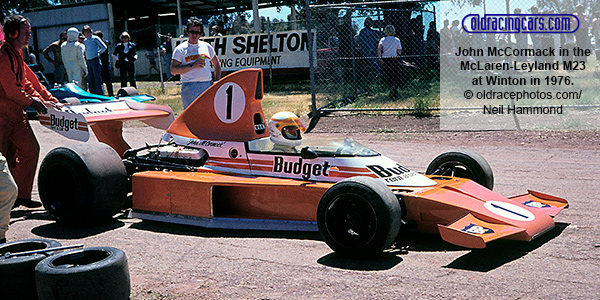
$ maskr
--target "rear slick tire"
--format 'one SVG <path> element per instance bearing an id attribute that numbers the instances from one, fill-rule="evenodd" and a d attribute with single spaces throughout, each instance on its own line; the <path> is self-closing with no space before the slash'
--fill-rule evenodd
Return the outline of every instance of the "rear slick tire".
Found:
<path id="1" fill-rule="evenodd" d="M 42 260 L 55 252 L 40 253 L 23 256 L 17 256 L 6 258 L 5 255 L 8 251 L 12 254 L 29 251 L 41 250 L 51 248 L 59 247 L 62 245 L 58 241 L 46 239 L 29 239 L 0 244 L 0 299 L 37 299 L 35 280 L 35 266 Z"/>
<path id="2" fill-rule="evenodd" d="M 91 247 L 83 249 L 73 250 L 54 255 L 39 262 L 35 269 L 35 276 L 37 292 L 40 300 L 63 299 L 89 299 L 124 300 L 130 297 L 130 277 L 126 255 L 122 250 L 110 247 Z"/>
<path id="3" fill-rule="evenodd" d="M 390 247 L 398 235 L 401 224 L 401 206 L 398 200 L 386 184 L 380 180 L 368 177 L 353 177 L 341 181 L 329 188 L 322 197 L 318 206 L 317 215 L 317 222 L 320 234 L 330 248 L 340 255 L 359 257 L 371 257 L 381 254 L 383 250 Z"/>
<path id="4" fill-rule="evenodd" d="M 124 165 L 118 154 L 108 145 L 100 143 L 87 144 L 55 148 L 46 155 L 41 165 L 38 178 L 38 187 L 41 200 L 46 210 L 59 221 L 74 224 L 92 223 L 109 219 L 124 208 L 127 198 L 127 173 Z"/>

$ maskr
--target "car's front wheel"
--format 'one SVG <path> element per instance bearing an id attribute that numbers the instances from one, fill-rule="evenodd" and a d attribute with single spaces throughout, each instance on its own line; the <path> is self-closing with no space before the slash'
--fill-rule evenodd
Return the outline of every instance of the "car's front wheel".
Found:
<path id="1" fill-rule="evenodd" d="M 354 177 L 340 181 L 328 189 L 321 199 L 317 211 L 317 220 L 319 231 L 328 246 L 339 254 L 350 256 L 371 256 L 379 254 L 393 243 L 399 232 L 401 223 L 401 207 L 399 202 L 385 183 L 380 180 L 368 177 Z"/>
<path id="2" fill-rule="evenodd" d="M 465 149 L 458 149 L 445 152 L 436 157 L 429 165 L 426 171 L 426 175 L 432 175 L 449 176 L 470 179 L 491 190 L 493 189 L 494 180 L 491 168 L 486 160 L 479 154 L 473 151 Z"/>

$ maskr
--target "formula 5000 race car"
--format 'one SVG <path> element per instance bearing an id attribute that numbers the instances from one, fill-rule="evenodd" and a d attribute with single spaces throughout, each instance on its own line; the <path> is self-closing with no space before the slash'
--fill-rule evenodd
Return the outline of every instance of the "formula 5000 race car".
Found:
<path id="1" fill-rule="evenodd" d="M 459 150 L 443 153 L 432 161 L 424 176 L 358 143 L 351 138 L 337 139 L 303 138 L 300 147 L 281 149 L 271 141 L 261 105 L 263 94 L 261 69 L 248 69 L 231 74 L 214 84 L 198 98 L 169 125 L 161 143 L 127 151 L 121 156 L 105 144 L 81 145 L 53 149 L 43 160 L 39 175 L 39 193 L 45 208 L 60 221 L 78 223 L 109 218 L 122 209 L 131 193 L 132 216 L 141 219 L 194 225 L 213 228 L 319 231 L 326 243 L 337 253 L 364 256 L 375 255 L 390 247 L 398 237 L 401 227 L 407 224 L 420 232 L 440 234 L 444 241 L 469 248 L 484 248 L 487 243 L 499 239 L 530 241 L 554 227 L 553 216 L 568 205 L 567 200 L 533 191 L 509 199 L 492 191 L 493 177 L 489 164 L 479 155 L 469 150 Z M 88 122 L 101 122 L 110 119 L 110 114 L 88 108 L 87 112 L 98 112 L 96 116 L 87 115 Z M 132 113 L 144 114 L 152 112 L 143 110 Z M 67 189 L 63 182 L 72 182 Z M 152 117 L 166 118 L 165 114 Z"/>

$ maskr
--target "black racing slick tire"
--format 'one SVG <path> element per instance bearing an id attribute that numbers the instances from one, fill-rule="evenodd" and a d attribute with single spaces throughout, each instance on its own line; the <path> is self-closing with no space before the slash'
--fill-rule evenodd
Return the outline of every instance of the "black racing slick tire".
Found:
<path id="1" fill-rule="evenodd" d="M 458 149 L 446 152 L 439 155 L 430 163 L 426 171 L 427 175 L 449 176 L 470 179 L 491 190 L 493 189 L 494 181 L 493 173 L 487 161 L 479 154 L 473 151 L 465 149 Z"/>
<path id="2" fill-rule="evenodd" d="M 0 245 L 0 299 L 37 299 L 35 280 L 35 266 L 42 260 L 55 252 L 42 253 L 19 256 L 6 257 L 5 254 L 9 253 L 13 254 L 23 252 L 47 249 L 62 246 L 58 241 L 46 239 L 28 239 L 8 243 Z"/>
<path id="3" fill-rule="evenodd" d="M 139 94 L 138 90 L 134 87 L 126 87 L 119 89 L 117 93 L 117 96 L 120 97 L 132 96 L 139 95 Z"/>
<path id="4" fill-rule="evenodd" d="M 321 235 L 329 247 L 340 255 L 359 257 L 369 257 L 381 254 L 383 250 L 390 247 L 398 235 L 401 224 L 401 205 L 390 189 L 383 181 L 368 177 L 352 177 L 341 181 L 329 188 L 322 197 L 318 206 L 317 215 L 317 224 Z"/>
<path id="5" fill-rule="evenodd" d="M 35 276 L 37 292 L 40 300 L 53 299 L 98 299 L 115 300 L 128 299 L 130 295 L 130 277 L 126 255 L 122 250 L 110 247 L 92 247 L 59 253 L 39 262 L 35 269 Z"/>
<path id="6" fill-rule="evenodd" d="M 128 183 L 126 169 L 119 155 L 108 145 L 100 143 L 92 144 L 88 143 L 64 147 L 55 148 L 47 154 L 41 165 L 38 178 L 38 187 L 41 200 L 46 210 L 59 221 L 74 224 L 91 223 L 109 219 L 123 208 L 127 199 Z"/>

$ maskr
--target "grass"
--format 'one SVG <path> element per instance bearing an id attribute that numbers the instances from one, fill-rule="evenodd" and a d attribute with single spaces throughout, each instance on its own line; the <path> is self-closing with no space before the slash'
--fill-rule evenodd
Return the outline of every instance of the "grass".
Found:
<path id="1" fill-rule="evenodd" d="M 400 95 L 394 99 L 390 99 L 386 85 L 382 77 L 377 77 L 368 84 L 364 84 L 359 87 L 361 90 L 356 97 L 348 97 L 347 101 L 338 101 L 334 107 L 339 108 L 359 109 L 370 108 L 412 108 L 416 109 L 413 115 L 425 117 L 430 115 L 428 108 L 440 106 L 440 85 L 438 76 L 431 78 L 416 77 L 408 81 L 403 88 L 399 89 Z M 267 119 L 278 111 L 290 111 L 301 117 L 306 116 L 311 110 L 311 94 L 309 81 L 305 79 L 295 80 L 280 80 L 270 86 L 266 77 L 264 87 L 265 92 L 262 101 L 263 112 Z M 163 91 L 160 82 L 152 81 L 142 81 L 137 83 L 140 94 L 148 94 L 156 97 L 155 104 L 170 106 L 173 110 L 176 117 L 184 110 L 181 103 L 180 90 L 181 86 L 173 82 L 167 82 Z M 354 86 L 330 83 L 317 88 L 323 92 L 317 94 L 317 108 L 336 100 L 344 99 L 344 91 L 355 90 Z M 391 113 L 398 113 L 396 110 Z"/>
<path id="2" fill-rule="evenodd" d="M 294 113 L 299 116 L 305 116 L 310 112 L 311 98 L 310 91 L 299 91 L 292 91 L 290 86 L 281 86 L 283 87 L 273 88 L 271 92 L 265 93 L 262 100 L 263 110 L 266 118 L 268 118 L 277 112 L 282 111 L 289 111 Z M 176 117 L 183 111 L 180 94 L 181 86 L 170 82 L 165 85 L 164 93 L 159 82 L 138 82 L 138 90 L 140 94 L 148 94 L 156 97 L 154 104 L 166 105 L 172 108 Z"/>

